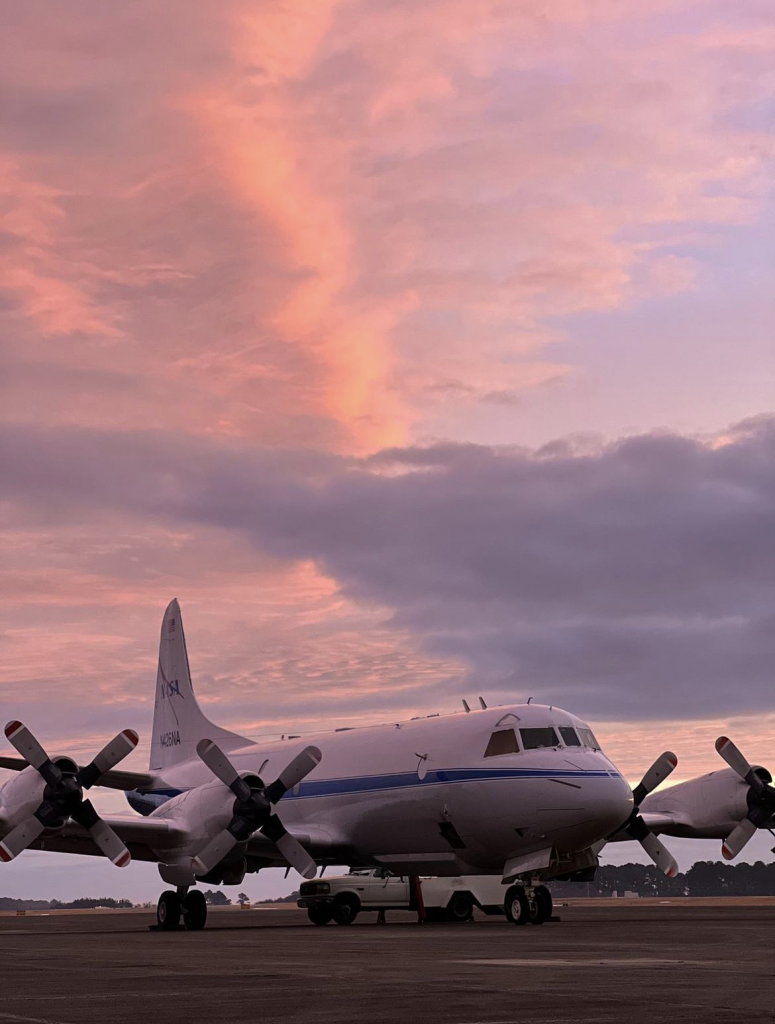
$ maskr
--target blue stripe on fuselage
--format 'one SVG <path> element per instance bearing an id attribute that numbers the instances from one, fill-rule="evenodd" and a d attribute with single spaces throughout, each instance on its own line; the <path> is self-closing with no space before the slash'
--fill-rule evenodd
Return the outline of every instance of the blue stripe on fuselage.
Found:
<path id="1" fill-rule="evenodd" d="M 566 770 L 515 768 L 488 768 L 429 770 L 422 780 L 417 771 L 322 780 L 309 780 L 301 783 L 297 792 L 289 791 L 282 799 L 287 800 L 396 790 L 477 781 L 493 781 L 536 778 L 543 779 L 622 778 L 616 770 Z M 131 807 L 141 813 L 148 814 L 168 800 L 186 790 L 170 788 L 144 792 L 136 791 L 126 794 Z"/>

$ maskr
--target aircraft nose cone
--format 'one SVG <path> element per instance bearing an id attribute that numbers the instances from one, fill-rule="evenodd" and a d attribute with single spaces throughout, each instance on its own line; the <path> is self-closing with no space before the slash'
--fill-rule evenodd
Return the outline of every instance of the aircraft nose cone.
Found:
<path id="1" fill-rule="evenodd" d="M 605 775 L 591 773 L 588 777 L 575 776 L 572 785 L 552 787 L 551 796 L 546 792 L 543 806 L 538 809 L 538 824 L 542 833 L 559 847 L 566 850 L 578 850 L 583 849 L 605 838 L 617 830 L 629 817 L 632 811 L 633 801 L 631 790 L 623 778 L 617 774 L 609 773 L 611 766 L 607 766 Z"/>
<path id="2" fill-rule="evenodd" d="M 623 778 L 617 775 L 604 779 L 595 780 L 598 784 L 594 786 L 591 802 L 591 808 L 602 838 L 609 835 L 626 822 L 632 812 L 634 806 L 632 792 L 629 786 Z"/>

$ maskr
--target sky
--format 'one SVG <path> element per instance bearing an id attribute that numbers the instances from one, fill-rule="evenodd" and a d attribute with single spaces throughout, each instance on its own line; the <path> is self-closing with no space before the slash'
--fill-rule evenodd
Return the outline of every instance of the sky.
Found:
<path id="1" fill-rule="evenodd" d="M 6 7 L 0 49 L 0 537 L 0 691 L 7 718 L 22 718 L 54 751 L 87 755 L 121 727 L 137 728 L 142 742 L 127 767 L 146 767 L 160 617 L 172 596 L 181 600 L 197 694 L 217 722 L 254 737 L 454 710 L 482 693 L 490 704 L 528 698 L 561 705 L 592 721 L 612 758 L 634 782 L 664 748 L 677 751 L 681 779 L 719 766 L 712 741 L 727 731 L 753 760 L 772 765 L 775 647 L 775 349 L 773 339 L 775 25 L 765 0 L 648 0 L 636 6 L 607 0 L 264 2 L 102 4 L 86 0 L 59 8 L 33 1 Z M 57 859 L 42 896 L 92 891 L 104 869 Z M 39 854 L 5 869 L 0 892 L 28 891 Z"/>

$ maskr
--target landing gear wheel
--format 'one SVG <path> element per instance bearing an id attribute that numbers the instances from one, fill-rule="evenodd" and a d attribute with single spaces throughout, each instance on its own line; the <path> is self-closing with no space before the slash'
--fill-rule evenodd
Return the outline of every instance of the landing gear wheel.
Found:
<path id="1" fill-rule="evenodd" d="M 333 914 L 333 909 L 329 906 L 320 906 L 318 907 L 309 907 L 307 912 L 309 920 L 315 925 L 320 926 L 325 926 L 332 920 Z"/>
<path id="2" fill-rule="evenodd" d="M 360 906 L 356 897 L 346 895 L 336 899 L 333 908 L 333 919 L 337 925 L 351 925 L 359 912 Z"/>
<path id="3" fill-rule="evenodd" d="M 522 886 L 514 885 L 508 889 L 504 903 L 504 907 L 507 918 L 515 925 L 522 926 L 530 922 L 530 903 Z"/>
<path id="4" fill-rule="evenodd" d="M 549 890 L 546 886 L 539 886 L 535 888 L 532 901 L 530 901 L 530 922 L 535 925 L 540 925 L 549 920 L 552 915 L 553 904 L 551 894 Z"/>
<path id="5" fill-rule="evenodd" d="M 202 930 L 205 926 L 207 915 L 207 904 L 204 896 L 201 891 L 194 889 L 184 897 L 182 909 L 184 925 L 187 930 Z"/>
<path id="6" fill-rule="evenodd" d="M 170 890 L 162 892 L 157 905 L 157 919 L 158 927 L 162 930 L 174 930 L 178 928 L 180 922 L 181 910 L 181 902 L 176 892 Z"/>
<path id="7" fill-rule="evenodd" d="M 446 916 L 448 920 L 456 922 L 465 922 L 470 920 L 473 915 L 473 902 L 468 893 L 460 892 L 453 895 L 446 908 Z"/>

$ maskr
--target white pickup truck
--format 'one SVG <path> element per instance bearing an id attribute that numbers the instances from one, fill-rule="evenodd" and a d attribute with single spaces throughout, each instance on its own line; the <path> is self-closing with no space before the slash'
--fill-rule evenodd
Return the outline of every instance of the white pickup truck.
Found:
<path id="1" fill-rule="evenodd" d="M 351 924 L 360 911 L 417 910 L 413 887 L 408 876 L 398 876 L 383 868 L 353 870 L 348 874 L 301 883 L 297 906 L 307 909 L 309 919 L 316 925 L 326 925 L 332 920 L 340 925 Z M 467 876 L 420 878 L 422 899 L 428 920 L 463 922 L 471 919 L 474 907 L 478 907 L 488 914 L 503 914 L 506 889 L 499 876 L 471 875 Z"/>

